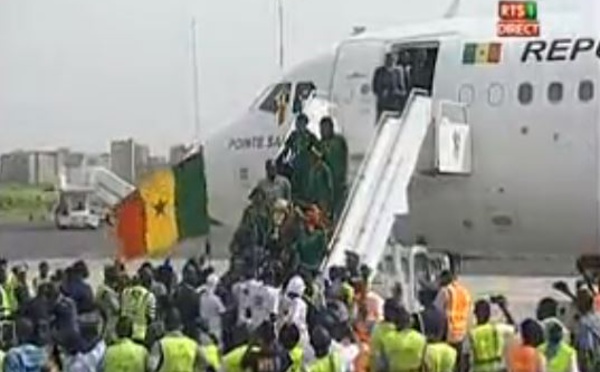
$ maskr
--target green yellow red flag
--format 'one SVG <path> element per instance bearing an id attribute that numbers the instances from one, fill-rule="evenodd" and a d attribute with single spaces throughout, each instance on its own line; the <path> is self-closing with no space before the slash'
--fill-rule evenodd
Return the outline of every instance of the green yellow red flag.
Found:
<path id="1" fill-rule="evenodd" d="M 135 191 L 127 197 L 115 208 L 116 234 L 120 244 L 119 255 L 126 259 L 142 257 L 161 257 L 169 254 L 176 243 L 185 239 L 205 235 L 209 232 L 209 219 L 207 209 L 207 196 L 203 157 L 201 152 L 197 152 L 173 167 L 155 171 L 143 180 Z"/>

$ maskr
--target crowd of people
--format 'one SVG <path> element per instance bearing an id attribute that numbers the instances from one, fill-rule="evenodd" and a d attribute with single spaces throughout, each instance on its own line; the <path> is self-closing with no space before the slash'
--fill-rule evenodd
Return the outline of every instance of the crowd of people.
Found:
<path id="1" fill-rule="evenodd" d="M 88 280 L 89 272 L 83 260 L 51 274 L 46 263 L 41 263 L 37 276 L 30 282 L 24 269 L 18 265 L 11 268 L 5 260 L 0 261 L 0 297 L 2 301 L 1 344 L 0 362 L 4 371 L 163 371 L 167 372 L 200 371 L 250 371 L 257 372 L 294 371 L 359 372 L 363 371 L 486 372 L 594 372 L 600 370 L 600 317 L 596 311 L 592 292 L 581 285 L 573 296 L 575 315 L 570 323 L 561 321 L 558 303 L 549 297 L 540 301 L 535 316 L 517 324 L 503 295 L 479 299 L 473 303 L 470 293 L 451 271 L 443 271 L 434 283 L 421 286 L 419 297 L 421 311 L 411 314 L 406 305 L 400 283 L 385 301 L 371 287 L 370 272 L 354 254 L 348 254 L 345 266 L 330 268 L 326 277 L 307 281 L 296 273 L 286 280 L 276 268 L 265 268 L 258 277 L 250 267 L 233 265 L 219 278 L 205 258 L 189 259 L 178 273 L 168 260 L 157 266 L 145 261 L 131 277 L 120 262 L 106 266 L 102 283 L 94 290 Z M 496 306 L 504 319 L 493 316 Z"/>

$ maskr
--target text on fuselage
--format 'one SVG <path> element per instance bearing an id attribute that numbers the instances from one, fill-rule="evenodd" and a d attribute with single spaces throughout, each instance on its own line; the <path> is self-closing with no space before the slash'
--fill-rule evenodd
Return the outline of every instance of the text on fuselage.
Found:
<path id="1" fill-rule="evenodd" d="M 561 38 L 552 40 L 533 40 L 526 43 L 520 58 L 521 62 L 540 62 L 545 61 L 549 62 L 562 61 L 572 61 L 583 55 L 593 53 L 600 58 L 600 45 L 594 38 L 579 38 L 575 39 L 567 38 Z"/>

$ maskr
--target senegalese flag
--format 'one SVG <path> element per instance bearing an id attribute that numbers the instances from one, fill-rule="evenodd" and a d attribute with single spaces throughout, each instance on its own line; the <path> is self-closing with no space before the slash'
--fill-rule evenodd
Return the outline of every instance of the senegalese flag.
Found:
<path id="1" fill-rule="evenodd" d="M 159 257 L 169 254 L 174 244 L 187 238 L 205 235 L 209 232 L 209 219 L 207 209 L 207 195 L 203 156 L 200 150 L 173 167 L 155 171 L 143 180 L 135 191 L 123 200 L 115 209 L 116 225 L 116 232 L 120 245 L 120 256 L 125 259 L 129 259 L 141 257 Z"/>
<path id="2" fill-rule="evenodd" d="M 502 47 L 502 43 L 468 43 L 464 45 L 462 62 L 465 64 L 496 64 L 501 61 Z"/>

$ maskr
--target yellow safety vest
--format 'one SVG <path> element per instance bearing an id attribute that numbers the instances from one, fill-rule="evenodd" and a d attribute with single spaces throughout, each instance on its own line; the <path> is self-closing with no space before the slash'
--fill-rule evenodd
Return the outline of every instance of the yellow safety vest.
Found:
<path id="1" fill-rule="evenodd" d="M 326 356 L 316 360 L 307 367 L 307 372 L 338 372 L 342 370 L 342 367 L 340 357 L 335 353 L 330 353 Z"/>
<path id="2" fill-rule="evenodd" d="M 220 351 L 217 345 L 213 344 L 206 345 L 202 346 L 201 345 L 201 349 L 205 359 L 209 366 L 210 366 L 216 370 L 219 370 L 221 366 Z"/>
<path id="3" fill-rule="evenodd" d="M 426 357 L 427 372 L 453 372 L 455 369 L 457 358 L 457 351 L 451 346 L 445 343 L 442 342 L 438 343 L 430 344 L 427 346 Z"/>
<path id="4" fill-rule="evenodd" d="M 160 346 L 162 350 L 163 360 L 162 365 L 159 372 L 190 372 L 194 370 L 194 367 L 197 356 L 198 344 L 192 339 L 182 335 L 180 336 L 175 336 L 167 335 L 160 340 Z"/>
<path id="5" fill-rule="evenodd" d="M 470 332 L 470 339 L 473 358 L 473 364 L 472 368 L 473 372 L 492 372 L 500 370 L 503 368 L 503 359 L 504 341 L 501 334 L 493 324 L 489 323 L 477 326 Z"/>
<path id="6" fill-rule="evenodd" d="M 303 363 L 304 357 L 304 351 L 302 346 L 300 345 L 296 345 L 289 353 L 292 362 L 292 366 L 287 370 L 290 372 L 298 372 L 302 370 Z"/>
<path id="7" fill-rule="evenodd" d="M 424 365 L 427 346 L 426 339 L 422 334 L 416 331 L 411 329 L 401 331 L 391 332 L 384 337 L 383 354 L 379 363 L 383 369 L 392 372 L 413 372 L 421 371 Z"/>
<path id="8" fill-rule="evenodd" d="M 396 328 L 394 324 L 385 321 L 383 322 L 377 323 L 373 329 L 372 334 L 370 340 L 370 347 L 371 353 L 369 363 L 371 370 L 376 370 L 377 361 L 381 356 L 383 352 L 383 343 L 384 339 L 389 333 L 396 332 Z"/>
<path id="9" fill-rule="evenodd" d="M 547 360 L 547 372 L 569 372 L 571 369 L 572 361 L 576 353 L 575 349 L 570 346 L 562 341 L 557 352 L 552 358 Z M 539 347 L 539 352 L 544 355 L 546 354 L 547 346 L 546 342 Z"/>
<path id="10" fill-rule="evenodd" d="M 5 292 L 3 295 L 3 307 L 7 305 L 10 314 L 17 310 L 18 305 L 17 300 L 16 293 L 16 289 L 18 285 L 17 279 L 15 275 L 11 273 L 9 275 L 5 285 L 2 286 Z"/>
<path id="11" fill-rule="evenodd" d="M 146 372 L 146 367 L 147 351 L 143 346 L 139 345 L 128 339 L 117 340 L 115 344 L 107 348 L 104 360 L 104 370 L 114 372 Z"/>
<path id="12" fill-rule="evenodd" d="M 133 323 L 133 339 L 139 341 L 143 342 L 145 341 L 148 324 L 147 314 L 148 300 L 150 293 L 145 287 L 139 285 L 132 287 L 126 288 L 123 292 L 122 296 L 121 315 L 129 317 Z"/>
<path id="13" fill-rule="evenodd" d="M 10 292 L 5 289 L 5 285 L 0 285 L 0 318 L 5 318 L 9 317 L 12 313 L 13 304 L 11 304 L 11 299 L 8 293 Z"/>
<path id="14" fill-rule="evenodd" d="M 248 348 L 248 345 L 242 345 L 232 350 L 224 356 L 222 362 L 224 371 L 231 372 L 243 372 L 242 363 L 243 358 Z"/>

